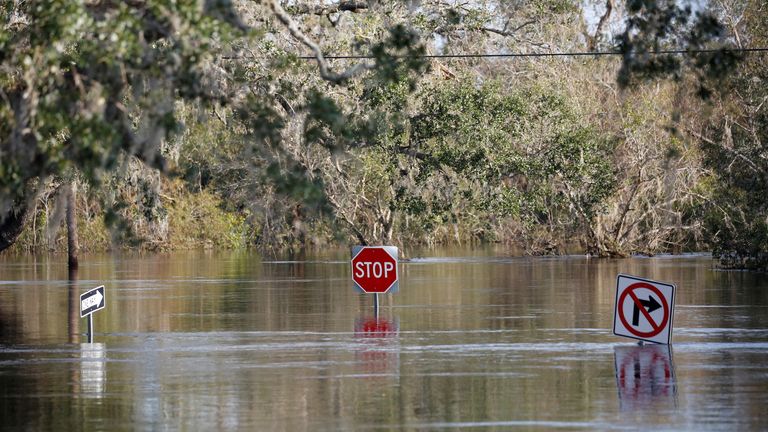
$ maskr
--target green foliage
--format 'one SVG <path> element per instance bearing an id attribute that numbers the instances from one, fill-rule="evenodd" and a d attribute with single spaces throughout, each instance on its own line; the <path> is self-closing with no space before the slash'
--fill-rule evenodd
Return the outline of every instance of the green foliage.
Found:
<path id="1" fill-rule="evenodd" d="M 114 2 L 108 4 L 63 0 L 43 0 L 34 2 L 17 2 L 13 12 L 5 14 L 0 49 L 3 53 L 0 70 L 3 98 L 0 102 L 0 199 L 4 204 L 28 193 L 28 182 L 34 179 L 61 175 L 72 170 L 82 173 L 88 181 L 98 185 L 103 173 L 115 169 L 124 154 L 139 156 L 152 166 L 164 167 L 164 160 L 159 154 L 159 146 L 164 138 L 178 129 L 173 109 L 177 97 L 208 100 L 212 97 L 200 89 L 201 65 L 209 56 L 212 42 L 224 40 L 231 32 L 227 26 L 208 16 L 192 1 L 156 1 L 146 5 Z"/>
<path id="2" fill-rule="evenodd" d="M 718 258 L 726 268 L 745 268 L 766 271 L 768 267 L 768 223 L 765 218 L 768 213 L 764 198 L 768 192 L 765 179 L 750 182 L 754 188 L 746 189 L 732 181 L 721 181 L 712 197 L 715 204 L 706 214 L 705 223 L 714 240 L 713 255 Z"/>
<path id="3" fill-rule="evenodd" d="M 32 208 L 27 229 L 20 235 L 9 251 L 13 253 L 34 253 L 42 251 L 58 251 L 65 250 L 67 246 L 66 230 L 62 219 L 64 210 L 60 195 L 56 193 L 56 189 L 48 189 L 49 193 L 43 193 L 38 198 L 36 206 Z M 111 236 L 99 206 L 93 205 L 94 201 L 89 190 L 84 190 L 79 196 L 77 203 L 77 224 L 80 250 L 86 252 L 96 252 L 108 250 L 112 248 Z"/>
<path id="4" fill-rule="evenodd" d="M 699 82 L 699 94 L 703 97 L 709 97 L 711 81 L 716 80 L 733 71 L 740 57 L 728 48 L 732 48 L 732 43 L 727 39 L 724 27 L 714 15 L 708 12 L 692 12 L 690 4 L 671 0 L 632 0 L 627 3 L 628 16 L 625 29 L 617 38 L 617 45 L 623 56 L 622 66 L 618 74 L 618 83 L 625 88 L 638 80 L 651 80 L 659 78 L 672 78 L 679 81 L 686 70 L 695 74 Z M 652 54 L 661 50 L 683 50 L 687 52 L 682 55 L 671 53 Z M 693 51 L 702 49 L 715 49 L 711 52 L 697 53 Z"/>
<path id="5" fill-rule="evenodd" d="M 305 107 L 308 115 L 308 120 L 305 126 L 304 138 L 309 142 L 315 142 L 319 143 L 333 152 L 337 152 L 343 150 L 343 146 L 355 138 L 353 137 L 354 131 L 347 121 L 347 116 L 332 98 L 327 97 L 320 92 L 315 90 L 309 94 L 307 103 Z"/>
<path id="6" fill-rule="evenodd" d="M 489 1 L 449 6 L 423 2 L 415 9 L 401 2 L 374 2 L 354 12 L 335 11 L 332 3 L 312 8 L 291 4 L 297 27 L 282 33 L 287 21 L 257 2 L 240 3 L 236 12 L 229 0 L 128 2 L 42 0 L 0 3 L 0 206 L 0 228 L 6 214 L 16 228 L 36 192 L 59 179 L 79 176 L 91 187 L 89 206 L 105 214 L 102 228 L 88 221 L 87 237 L 99 238 L 99 229 L 113 229 L 125 244 L 164 247 L 269 245 L 294 246 L 353 236 L 361 243 L 521 240 L 531 253 L 558 253 L 568 240 L 579 240 L 586 251 L 597 254 L 668 250 L 672 229 L 710 230 L 716 255 L 757 268 L 766 257 L 766 131 L 764 59 L 743 61 L 727 49 L 734 40 L 712 11 L 695 13 L 682 1 L 631 0 L 626 3 L 626 28 L 616 42 L 624 55 L 617 77 L 624 92 L 642 89 L 644 100 L 621 103 L 600 74 L 609 60 L 589 59 L 500 64 L 494 60 L 424 59 L 429 45 L 445 52 L 572 50 L 585 30 L 580 3 L 569 0 Z M 650 91 L 644 82 L 665 77 L 694 88 L 701 97 L 719 98 L 722 121 L 704 125 L 664 125 L 663 90 Z M 765 44 L 765 23 L 760 0 L 747 0 L 742 21 L 734 20 L 743 41 Z M 313 46 L 295 34 L 298 27 L 326 53 L 352 53 L 372 56 L 358 64 L 332 59 L 319 70 L 316 62 L 300 59 L 296 43 Z M 715 50 L 704 54 L 650 55 L 651 51 L 671 48 Z M 670 117 L 677 123 L 691 103 L 683 90 L 673 98 L 680 111 Z M 702 146 L 676 135 L 687 128 L 703 131 Z M 693 190 L 669 194 L 682 183 Z M 699 185 L 703 163 L 709 174 Z"/>
<path id="7" fill-rule="evenodd" d="M 376 65 L 373 79 L 382 83 L 393 83 L 404 82 L 408 83 L 410 91 L 414 90 L 418 75 L 425 72 L 428 68 L 428 64 L 422 56 L 427 53 L 425 47 L 419 38 L 418 34 L 402 24 L 397 24 L 388 31 L 388 37 L 382 42 L 371 46 L 371 53 Z"/>
<path id="8" fill-rule="evenodd" d="M 719 123 L 714 125 L 715 139 L 703 144 L 706 165 L 712 170 L 712 192 L 705 220 L 706 225 L 713 238 L 713 252 L 725 267 L 757 269 L 768 272 L 768 178 L 768 109 L 765 104 L 768 93 L 765 84 L 768 80 L 768 60 L 763 56 L 755 56 L 745 60 L 744 67 L 720 85 L 734 88 L 734 94 L 739 95 L 730 111 L 725 112 Z M 763 45 L 768 42 L 768 27 L 756 1 L 744 13 L 754 43 Z"/>
<path id="9" fill-rule="evenodd" d="M 620 85 L 636 85 L 637 81 L 669 76 L 681 82 L 685 71 L 693 72 L 699 96 L 706 100 L 716 95 L 722 112 L 710 118 L 709 138 L 699 140 L 705 164 L 711 174 L 698 186 L 707 202 L 692 206 L 694 217 L 702 218 L 709 234 L 713 252 L 725 267 L 768 269 L 768 207 L 765 198 L 768 194 L 768 166 L 765 162 L 768 123 L 763 101 L 766 95 L 764 82 L 768 79 L 764 55 L 746 58 L 727 49 L 747 36 L 754 46 L 762 46 L 768 41 L 762 1 L 747 1 L 733 6 L 743 8 L 740 18 L 728 17 L 734 12 L 723 2 L 720 17 L 730 22 L 742 35 L 729 35 L 715 13 L 709 11 L 693 14 L 690 8 L 673 1 L 633 0 L 627 4 L 630 14 L 627 27 L 618 43 L 625 56 L 619 76 Z M 706 53 L 690 53 L 679 58 L 668 55 L 647 55 L 642 53 L 669 47 L 691 50 L 706 48 L 714 50 Z"/>
<path id="10" fill-rule="evenodd" d="M 234 249 L 246 247 L 256 234 L 252 234 L 244 216 L 233 212 L 227 212 L 222 209 L 223 204 L 219 198 L 207 191 L 202 191 L 195 193 L 189 193 L 181 188 L 174 193 L 175 199 L 168 204 L 168 243 L 175 248 L 189 248 L 210 247 Z M 176 188 L 182 187 L 177 184 Z"/>
<path id="11" fill-rule="evenodd" d="M 498 82 L 477 86 L 465 81 L 432 84 L 421 89 L 416 95 L 405 128 L 390 127 L 390 133 L 376 139 L 381 150 L 368 151 L 367 170 L 374 178 L 383 179 L 394 187 L 394 193 L 388 195 L 390 209 L 402 215 L 401 225 L 408 221 L 408 231 L 418 236 L 449 224 L 465 227 L 470 238 L 494 240 L 500 221 L 511 218 L 529 227 L 568 219 L 571 233 L 582 233 L 589 228 L 615 189 L 615 169 L 612 164 L 612 142 L 578 123 L 577 117 L 571 113 L 564 97 L 549 90 L 531 89 L 508 92 Z M 388 91 L 379 91 L 373 100 L 377 107 L 400 113 L 404 105 L 397 87 L 388 87 Z M 371 169 L 376 164 L 386 164 L 376 171 Z M 381 185 L 371 191 L 381 193 Z"/>

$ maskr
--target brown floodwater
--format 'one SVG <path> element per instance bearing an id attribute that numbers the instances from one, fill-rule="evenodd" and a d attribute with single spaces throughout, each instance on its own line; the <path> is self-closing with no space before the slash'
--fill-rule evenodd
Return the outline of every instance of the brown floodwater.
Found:
<path id="1" fill-rule="evenodd" d="M 760 430 L 768 427 L 768 279 L 765 274 L 718 271 L 709 255 L 600 260 L 577 256 L 553 258 L 510 258 L 500 248 L 409 251 L 413 259 L 400 265 L 400 292 L 382 296 L 378 320 L 374 317 L 372 296 L 357 293 L 352 286 L 348 250 L 333 250 L 275 259 L 248 252 L 96 255 L 82 257 L 79 273 L 68 275 L 65 257 L 0 257 L 0 427 L 4 430 L 402 430 L 615 429 Z M 617 274 L 623 273 L 677 284 L 671 346 L 645 344 L 612 335 Z M 106 308 L 94 314 L 94 343 L 87 343 L 87 321 L 79 317 L 79 294 L 99 285 L 106 286 Z"/>

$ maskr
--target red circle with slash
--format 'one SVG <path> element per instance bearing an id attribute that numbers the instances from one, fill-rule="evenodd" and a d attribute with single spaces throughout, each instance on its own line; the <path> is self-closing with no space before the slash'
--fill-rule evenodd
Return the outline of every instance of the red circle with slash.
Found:
<path id="1" fill-rule="evenodd" d="M 622 323 L 627 330 L 634 335 L 640 337 L 649 338 L 657 335 L 663 331 L 667 324 L 669 319 L 669 307 L 667 301 L 658 288 L 646 282 L 637 282 L 628 286 L 620 295 L 618 303 L 619 307 L 618 314 Z M 639 298 L 635 295 L 634 290 L 644 288 L 651 291 L 659 297 L 664 314 L 660 324 L 656 324 L 654 319 L 641 303 Z M 624 314 L 624 310 L 623 306 L 627 296 L 630 296 L 635 305 L 644 316 L 653 329 L 652 331 L 644 332 L 637 330 L 629 324 Z"/>

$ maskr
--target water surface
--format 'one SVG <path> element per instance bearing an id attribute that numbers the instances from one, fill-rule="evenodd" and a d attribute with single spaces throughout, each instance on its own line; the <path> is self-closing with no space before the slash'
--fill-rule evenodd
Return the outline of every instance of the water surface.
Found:
<path id="1" fill-rule="evenodd" d="M 384 296 L 378 320 L 373 316 L 372 297 L 353 291 L 348 250 L 267 259 L 253 253 L 191 253 L 87 256 L 76 275 L 68 275 L 65 260 L 55 257 L 5 257 L 0 260 L 0 423 L 3 429 L 112 430 L 443 430 L 447 429 L 524 430 L 580 429 L 625 430 L 646 426 L 664 429 L 758 430 L 768 428 L 768 281 L 763 274 L 716 271 L 707 255 L 607 260 L 580 258 L 507 258 L 501 250 L 416 251 L 412 260 L 400 266 L 400 293 Z M 678 286 L 672 346 L 639 345 L 611 334 L 617 276 L 619 272 L 674 283 Z M 95 344 L 86 343 L 86 321 L 79 318 L 78 294 L 104 283 L 108 307 L 94 315 Z"/>

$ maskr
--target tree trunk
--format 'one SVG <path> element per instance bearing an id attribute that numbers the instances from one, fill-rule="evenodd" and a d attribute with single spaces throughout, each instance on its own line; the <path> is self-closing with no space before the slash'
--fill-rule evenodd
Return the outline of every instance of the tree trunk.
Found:
<path id="1" fill-rule="evenodd" d="M 306 245 L 306 229 L 304 225 L 304 214 L 301 204 L 297 204 L 293 207 L 292 214 L 292 223 L 291 221 L 293 239 L 298 242 L 299 246 L 302 248 Z"/>
<path id="2" fill-rule="evenodd" d="M 79 328 L 80 316 L 79 317 L 80 309 L 79 294 L 77 286 L 78 276 L 78 271 L 76 267 L 70 266 L 68 273 L 69 277 L 68 296 L 68 339 L 69 343 L 78 343 Z"/>
<path id="3" fill-rule="evenodd" d="M 68 245 L 68 264 L 71 269 L 76 269 L 78 266 L 78 260 L 79 242 L 77 232 L 76 207 L 76 183 L 74 180 L 65 186 L 66 202 L 66 218 Z"/>

